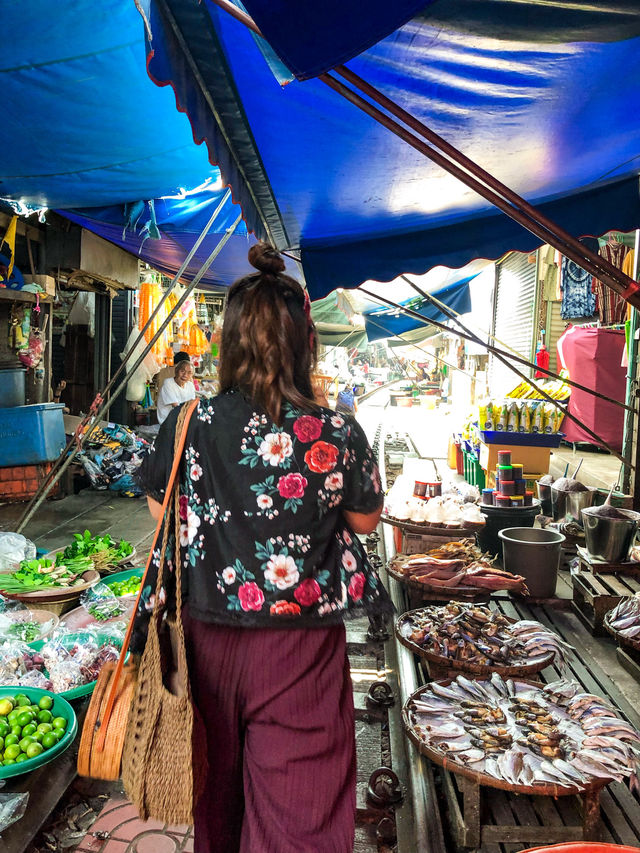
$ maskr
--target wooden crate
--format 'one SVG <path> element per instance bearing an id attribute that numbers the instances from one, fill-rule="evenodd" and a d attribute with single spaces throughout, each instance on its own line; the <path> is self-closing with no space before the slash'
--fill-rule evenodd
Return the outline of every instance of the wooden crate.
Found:
<path id="1" fill-rule="evenodd" d="M 607 633 L 603 623 L 605 614 L 618 604 L 622 598 L 632 596 L 640 591 L 640 581 L 633 577 L 614 574 L 596 574 L 587 570 L 573 571 L 571 576 L 573 591 L 573 609 L 589 629 L 594 636 L 603 636 Z"/>
<path id="2" fill-rule="evenodd" d="M 616 562 L 607 562 L 590 555 L 586 548 L 582 546 L 578 546 L 577 550 L 580 561 L 580 566 L 581 570 L 590 571 L 595 574 L 620 574 L 640 577 L 640 563 L 632 561 Z"/>

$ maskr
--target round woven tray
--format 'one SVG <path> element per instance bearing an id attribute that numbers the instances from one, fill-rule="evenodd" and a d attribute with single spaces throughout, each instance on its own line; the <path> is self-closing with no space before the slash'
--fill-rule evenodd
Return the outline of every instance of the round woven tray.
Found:
<path id="1" fill-rule="evenodd" d="M 611 626 L 608 617 L 609 613 L 605 615 L 604 622 L 605 628 L 614 639 L 621 645 L 635 650 L 640 652 L 640 639 L 626 637 L 617 630 Z"/>
<path id="2" fill-rule="evenodd" d="M 428 662 L 449 670 L 454 670 L 469 674 L 490 676 L 492 672 L 497 672 L 504 677 L 534 675 L 553 663 L 554 656 L 553 652 L 531 658 L 527 664 L 502 665 L 498 664 L 485 665 L 462 660 L 456 660 L 430 652 L 408 639 L 402 636 L 401 629 L 403 622 L 411 618 L 418 610 L 404 612 L 395 622 L 395 631 L 398 641 L 412 652 Z M 506 618 L 509 623 L 514 624 L 516 620 Z"/>
<path id="3" fill-rule="evenodd" d="M 407 521 L 401 521 L 391 517 L 382 515 L 381 521 L 408 533 L 413 533 L 425 535 L 446 536 L 461 538 L 473 538 L 477 532 L 485 526 L 484 524 L 478 524 L 473 527 L 444 527 L 432 526 L 425 523 L 419 523 Z"/>
<path id="4" fill-rule="evenodd" d="M 396 571 L 387 564 L 387 573 L 399 582 L 403 584 L 408 588 L 418 592 L 425 596 L 444 601 L 454 599 L 470 602 L 483 600 L 487 600 L 493 591 L 469 586 L 457 586 L 451 587 L 431 586 L 425 583 L 408 578 L 401 573 Z"/>
<path id="5" fill-rule="evenodd" d="M 4 597 L 23 602 L 25 604 L 32 604 L 36 606 L 43 604 L 55 604 L 67 602 L 79 598 L 80 594 L 96 584 L 100 581 L 100 574 L 95 570 L 91 569 L 82 574 L 83 583 L 75 586 L 67 587 L 53 587 L 29 593 L 7 593 L 2 591 L 1 574 L 0 577 L 0 591 Z"/>
<path id="6" fill-rule="evenodd" d="M 407 735 L 421 753 L 445 769 L 462 776 L 482 785 L 521 794 L 551 796 L 563 796 L 581 794 L 597 790 L 605 786 L 611 780 L 601 779 L 595 779 L 590 785 L 565 787 L 554 784 L 537 784 L 533 786 L 515 785 L 478 771 L 473 770 L 464 764 L 446 756 L 441 750 L 426 745 L 414 731 L 409 720 L 408 706 L 412 700 L 420 698 L 421 694 L 428 690 L 429 685 L 424 685 L 409 696 L 402 710 L 402 719 Z M 523 679 L 519 679 L 517 683 L 539 688 L 541 684 Z M 447 687 L 454 679 L 444 679 L 436 682 Z"/>

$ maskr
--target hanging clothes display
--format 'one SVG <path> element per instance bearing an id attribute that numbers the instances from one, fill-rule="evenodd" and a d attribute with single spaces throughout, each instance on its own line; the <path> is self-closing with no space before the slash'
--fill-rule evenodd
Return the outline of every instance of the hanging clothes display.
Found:
<path id="1" fill-rule="evenodd" d="M 597 299 L 597 308 L 600 320 L 603 325 L 614 325 L 623 323 L 626 319 L 627 309 L 627 304 L 624 298 L 595 278 L 593 284 L 593 289 Z M 622 269 L 624 260 L 628 250 L 623 242 L 619 242 L 613 238 L 599 248 L 599 254 L 617 268 Z"/>
<path id="2" fill-rule="evenodd" d="M 550 358 L 550 354 L 545 345 L 541 344 L 536 354 L 535 359 L 536 365 L 544 370 L 549 370 Z M 546 378 L 546 374 L 539 370 L 536 370 L 535 374 L 535 378 Z"/>
<path id="3" fill-rule="evenodd" d="M 148 281 L 141 284 L 139 292 L 139 314 L 138 329 L 142 330 L 162 298 L 163 292 L 161 285 L 155 282 Z M 151 351 L 158 360 L 164 363 L 168 363 L 172 361 L 173 354 L 172 345 L 173 338 L 170 323 L 154 344 Z M 145 340 L 149 343 L 167 316 L 168 310 L 166 300 L 162 307 L 145 333 Z"/>
<path id="4" fill-rule="evenodd" d="M 561 314 L 562 319 L 574 319 L 593 316 L 596 309 L 596 300 L 592 288 L 592 276 L 577 264 L 563 255 L 561 265 L 561 287 L 562 291 Z"/>
<path id="5" fill-rule="evenodd" d="M 556 256 L 557 254 L 556 250 L 553 246 L 547 245 L 540 250 L 539 278 L 541 286 L 542 298 L 547 301 L 559 301 L 561 298 L 559 276 L 559 270 Z"/>

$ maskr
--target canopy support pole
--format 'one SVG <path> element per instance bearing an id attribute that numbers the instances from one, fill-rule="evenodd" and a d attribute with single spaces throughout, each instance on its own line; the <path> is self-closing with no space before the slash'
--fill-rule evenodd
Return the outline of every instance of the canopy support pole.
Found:
<path id="1" fill-rule="evenodd" d="M 377 301 L 416 319 L 425 325 L 433 325 L 449 333 L 455 334 L 465 339 L 470 340 L 484 347 L 498 358 L 511 370 L 522 379 L 536 388 L 543 398 L 562 411 L 566 417 L 578 424 L 582 429 L 595 439 L 597 443 L 606 449 L 623 463 L 634 469 L 636 466 L 614 449 L 602 438 L 585 426 L 580 420 L 570 413 L 557 401 L 552 398 L 510 362 L 508 357 L 505 359 L 501 351 L 465 330 L 459 332 L 455 331 L 443 324 L 426 318 L 417 312 L 400 305 L 360 287 L 361 292 Z M 416 290 L 426 298 L 430 298 L 428 294 L 424 293 L 417 287 L 413 285 Z"/>
<path id="2" fill-rule="evenodd" d="M 187 269 L 198 249 L 215 222 L 232 193 L 228 187 L 196 241 L 182 263 L 172 281 L 128 352 L 123 357 L 122 362 L 111 378 L 102 392 L 97 394 L 88 412 L 83 418 L 76 429 L 75 433 L 46 476 L 28 505 L 20 523 L 19 531 L 33 514 L 32 508 L 42 490 L 46 490 L 45 496 L 59 479 L 58 471 L 77 440 L 77 436 L 83 433 L 87 425 L 93 419 L 97 407 L 109 396 L 109 404 L 113 401 L 110 392 L 115 383 L 124 370 L 131 355 L 143 340 L 145 335 L 175 286 Z M 145 354 L 150 350 L 146 349 Z"/>
<path id="3" fill-rule="evenodd" d="M 328 73 L 320 74 L 318 79 L 445 170 L 546 243 L 550 244 L 636 307 L 640 307 L 640 285 L 606 260 L 589 249 L 517 194 L 414 117 L 346 67 L 340 64 L 333 70 L 409 127 L 404 127 L 352 89 Z M 213 0 L 213 2 L 258 35 L 265 38 L 251 17 L 228 0 Z M 413 130 L 441 150 L 436 150 L 414 135 Z"/>
<path id="4" fill-rule="evenodd" d="M 129 368 L 124 378 L 113 394 L 114 400 L 125 389 L 130 377 L 137 369 L 179 310 L 189 297 L 211 265 L 218 256 L 238 226 L 242 218 L 240 213 L 231 227 L 227 229 L 216 246 L 195 275 L 174 307 L 169 313 L 143 351 Z M 92 422 L 85 431 L 78 435 L 71 448 L 67 449 L 60 458 L 62 462 L 58 467 L 55 476 L 43 482 L 28 506 L 15 531 L 21 532 L 45 499 L 52 488 L 69 466 L 86 441 L 90 437 L 113 401 L 109 400 L 96 412 Z M 206 228 L 207 232 L 213 222 L 213 216 Z M 171 291 L 169 287 L 164 297 Z M 129 354 L 135 350 L 133 346 Z M 206 230 L 201 236 L 205 236 Z"/>

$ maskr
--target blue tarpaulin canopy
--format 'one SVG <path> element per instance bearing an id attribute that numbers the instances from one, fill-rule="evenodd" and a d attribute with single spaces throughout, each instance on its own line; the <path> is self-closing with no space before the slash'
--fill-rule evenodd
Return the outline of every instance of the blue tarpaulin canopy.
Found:
<path id="1" fill-rule="evenodd" d="M 420 273 L 438 264 L 458 268 L 474 257 L 498 258 L 509 249 L 529 251 L 541 242 L 316 79 L 280 86 L 251 32 L 209 0 L 199 3 L 165 0 L 162 11 L 151 1 L 149 14 L 152 34 L 149 72 L 159 84 L 172 84 L 181 109 L 188 113 L 196 139 L 203 139 L 241 204 L 249 227 L 282 247 L 299 247 L 310 293 L 318 297 L 334 286 L 354 287 L 365 277 L 387 282 L 401 272 Z M 638 176 L 640 165 L 640 111 L 635 109 L 640 85 L 640 9 L 633 2 L 601 3 L 477 0 L 437 0 L 395 31 L 353 58 L 348 66 L 576 235 L 602 233 L 610 228 L 629 230 L 639 223 Z M 288 27 L 281 27 L 273 48 L 302 77 L 362 49 L 362 4 L 344 3 L 340 26 L 319 40 L 305 68 L 295 42 L 305 43 L 313 15 L 322 15 L 323 5 L 292 0 L 275 5 Z M 253 0 L 244 4 L 263 26 L 272 2 Z M 344 44 L 343 33 L 356 33 L 350 46 Z M 401 12 L 414 4 L 398 2 L 394 14 Z"/>
<path id="2" fill-rule="evenodd" d="M 53 8 L 43 0 L 10 3 L 2 9 L 5 38 L 0 66 L 5 108 L 0 137 L 4 157 L 0 173 L 0 196 L 30 205 L 57 208 L 168 272 L 174 271 L 217 201 L 219 171 L 242 209 L 247 226 L 219 259 L 208 283 L 224 284 L 246 270 L 247 230 L 301 254 L 304 273 L 313 298 L 370 279 L 389 282 L 402 272 L 419 274 L 439 264 L 458 269 L 476 257 L 498 258 L 509 249 L 530 250 L 541 242 L 315 79 L 295 80 L 282 87 L 252 33 L 208 0 L 166 0 L 160 8 L 145 0 L 152 36 L 147 61 L 150 76 L 174 89 L 154 87 L 145 70 L 144 23 L 131 0 L 70 0 Z M 304 0 L 247 0 L 244 4 L 267 34 L 278 57 L 300 78 L 312 76 L 341 60 L 576 235 L 599 234 L 611 228 L 627 230 L 639 224 L 638 173 L 640 166 L 640 11 L 635 0 L 584 3 L 571 0 L 442 0 L 367 4 L 366 15 L 359 0 L 310 4 Z M 126 219 L 122 204 L 154 200 L 161 242 L 122 231 Z"/>

